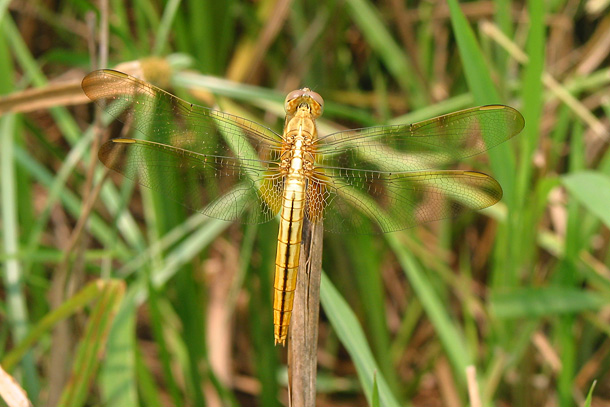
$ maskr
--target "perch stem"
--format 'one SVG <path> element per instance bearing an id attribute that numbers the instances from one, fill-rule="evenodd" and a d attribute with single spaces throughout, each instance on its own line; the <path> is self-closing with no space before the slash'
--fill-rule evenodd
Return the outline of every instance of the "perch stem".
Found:
<path id="1" fill-rule="evenodd" d="M 300 262 L 288 344 L 289 407 L 315 407 L 316 391 L 318 330 L 320 295 L 320 289 L 323 231 L 322 222 L 310 223 L 306 218 L 303 228 L 303 233 Z"/>

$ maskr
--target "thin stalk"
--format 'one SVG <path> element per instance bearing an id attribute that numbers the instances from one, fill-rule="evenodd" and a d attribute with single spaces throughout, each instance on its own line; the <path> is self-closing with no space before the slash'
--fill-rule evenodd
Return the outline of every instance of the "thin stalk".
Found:
<path id="1" fill-rule="evenodd" d="M 322 222 L 312 223 L 305 219 L 302 238 L 300 263 L 290 329 L 288 356 L 289 406 L 294 407 L 314 407 L 316 396 L 317 350 L 319 319 L 320 290 L 323 232 Z"/>

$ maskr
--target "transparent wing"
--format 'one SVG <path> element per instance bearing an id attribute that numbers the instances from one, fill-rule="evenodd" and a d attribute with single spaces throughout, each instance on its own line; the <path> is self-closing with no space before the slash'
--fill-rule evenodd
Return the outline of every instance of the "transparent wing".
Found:
<path id="1" fill-rule="evenodd" d="M 323 218 L 325 230 L 333 232 L 373 233 L 377 231 L 388 232 L 409 228 L 419 224 L 454 216 L 463 208 L 480 209 L 493 205 L 502 198 L 502 189 L 494 179 L 484 174 L 470 171 L 422 171 L 439 167 L 483 152 L 513 137 L 524 128 L 523 116 L 513 108 L 498 104 L 468 109 L 409 125 L 383 126 L 337 132 L 320 138 L 316 144 L 316 174 L 308 181 L 308 217 L 314 221 Z M 369 218 L 378 224 L 378 229 L 372 228 Z"/>
<path id="2" fill-rule="evenodd" d="M 398 172 L 436 168 L 485 151 L 511 138 L 520 132 L 524 126 L 524 119 L 518 111 L 508 106 L 491 105 L 468 109 L 409 125 L 381 126 L 337 132 L 320 138 L 317 143 L 317 166 L 321 168 L 338 168 L 376 170 Z"/>
<path id="3" fill-rule="evenodd" d="M 269 154 L 281 148 L 281 137 L 271 130 L 255 122 L 236 116 L 189 103 L 161 89 L 124 73 L 111 70 L 98 70 L 87 75 L 82 82 L 82 87 L 86 95 L 119 121 L 129 124 L 145 135 L 149 141 L 169 144 L 198 153 L 223 156 L 249 157 L 251 149 L 256 151 L 261 159 L 267 159 Z"/>
<path id="4" fill-rule="evenodd" d="M 108 167 L 138 181 L 142 185 L 164 192 L 167 196 L 209 216 L 227 220 L 234 220 L 246 212 L 245 222 L 262 222 L 271 219 L 280 208 L 282 180 L 278 173 L 277 160 L 281 151 L 281 137 L 268 128 L 243 118 L 191 104 L 147 83 L 120 72 L 109 70 L 100 70 L 87 75 L 82 82 L 83 91 L 110 114 L 119 120 L 136 128 L 147 140 L 125 139 L 113 139 L 104 144 L 99 153 L 100 160 Z"/>
<path id="5" fill-rule="evenodd" d="M 307 216 L 313 221 L 324 218 L 324 228 L 330 232 L 342 233 L 347 232 L 365 234 L 383 232 L 391 232 L 408 228 L 424 223 L 455 216 L 464 208 L 480 209 L 493 205 L 502 198 L 502 189 L 496 180 L 482 173 L 469 171 L 425 171 L 401 173 L 344 169 L 328 170 L 324 174 L 309 179 L 307 196 L 308 204 Z M 373 226 L 369 220 L 375 221 L 379 228 Z"/>

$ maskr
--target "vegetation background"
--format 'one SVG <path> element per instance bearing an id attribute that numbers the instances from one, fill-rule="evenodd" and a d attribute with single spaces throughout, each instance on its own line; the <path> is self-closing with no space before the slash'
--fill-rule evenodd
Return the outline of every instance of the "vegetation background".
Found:
<path id="1" fill-rule="evenodd" d="M 610 107 L 610 3 L 606 0 L 500 1 L 399 1 L 340 0 L 321 2 L 278 0 L 241 1 L 181 0 L 109 0 L 104 11 L 103 1 L 0 1 L 0 149 L 1 215 L 0 364 L 20 382 L 35 405 L 174 406 L 281 405 L 286 403 L 285 349 L 272 345 L 271 276 L 278 223 L 248 226 L 210 220 L 114 174 L 106 174 L 96 155 L 101 140 L 122 130 L 106 116 L 97 117 L 79 87 L 83 75 L 98 67 L 119 67 L 195 103 L 222 108 L 281 130 L 283 98 L 288 91 L 306 85 L 323 95 L 327 103 L 321 129 L 414 122 L 467 107 L 495 103 L 511 105 L 524 114 L 527 126 L 519 136 L 479 158 L 458 165 L 490 173 L 504 186 L 504 200 L 490 209 L 383 236 L 326 236 L 318 371 L 319 406 L 375 406 L 374 376 L 381 406 L 464 406 L 476 399 L 466 391 L 466 366 L 476 366 L 480 401 L 487 406 L 581 406 L 596 379 L 591 406 L 610 406 L 610 152 L 608 148 Z"/>

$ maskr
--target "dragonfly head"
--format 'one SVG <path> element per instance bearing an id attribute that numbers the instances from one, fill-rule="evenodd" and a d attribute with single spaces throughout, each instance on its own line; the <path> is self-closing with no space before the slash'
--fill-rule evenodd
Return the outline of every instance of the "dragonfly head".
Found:
<path id="1" fill-rule="evenodd" d="M 287 114 L 294 115 L 299 107 L 303 107 L 308 108 L 314 117 L 315 118 L 319 117 L 323 112 L 324 102 L 322 97 L 318 93 L 314 92 L 308 88 L 303 88 L 298 90 L 293 91 L 288 94 L 285 100 L 285 109 Z"/>

